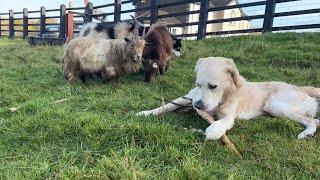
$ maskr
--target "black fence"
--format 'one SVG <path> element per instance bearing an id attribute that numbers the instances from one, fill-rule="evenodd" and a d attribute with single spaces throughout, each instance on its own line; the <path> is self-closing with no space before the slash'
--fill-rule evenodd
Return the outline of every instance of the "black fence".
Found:
<path id="1" fill-rule="evenodd" d="M 169 21 L 167 24 L 169 28 L 179 28 L 194 27 L 195 31 L 184 31 L 176 35 L 182 37 L 196 37 L 198 40 L 210 36 L 234 34 L 270 32 L 288 30 L 313 29 L 320 28 L 320 23 L 310 23 L 297 25 L 280 26 L 276 27 L 273 25 L 274 18 L 301 15 L 313 14 L 320 13 L 320 8 L 303 10 L 298 10 L 283 12 L 275 12 L 277 4 L 299 1 L 300 0 L 268 0 L 239 4 L 237 3 L 232 5 L 216 7 L 210 5 L 210 0 L 182 0 L 172 1 L 168 3 L 161 3 L 161 0 L 151 0 L 150 5 L 146 7 L 136 7 L 132 9 L 122 10 L 124 5 L 136 2 L 136 0 L 114 0 L 113 3 L 95 6 L 91 2 L 85 7 L 79 7 L 67 8 L 62 4 L 59 9 L 47 9 L 43 6 L 37 11 L 29 11 L 25 8 L 20 12 L 15 12 L 11 10 L 7 13 L 0 13 L 0 36 L 6 35 L 10 37 L 21 36 L 26 37 L 31 34 L 39 36 L 43 35 L 47 26 L 52 25 L 60 26 L 57 32 L 60 38 L 66 38 L 67 20 L 66 16 L 69 11 L 74 14 L 75 22 L 74 20 L 75 27 L 79 27 L 86 22 L 90 22 L 96 19 L 104 17 L 113 16 L 113 19 L 105 23 L 115 23 L 120 22 L 122 14 L 145 12 L 149 12 L 144 16 L 139 16 L 138 19 L 148 24 L 152 24 L 161 19 L 166 23 L 165 19 L 196 15 L 198 16 L 197 21 L 191 21 L 171 23 Z M 243 15 L 238 17 L 234 17 L 213 19 L 208 18 L 208 14 L 227 10 L 254 7 L 256 6 L 264 6 L 264 13 L 252 15 Z M 208 31 L 208 25 L 212 26 L 216 24 L 257 20 L 259 19 L 263 22 L 261 27 L 251 27 L 228 30 Z M 158 13 L 165 11 L 166 8 L 178 7 L 184 5 L 190 5 L 195 3 L 200 9 L 163 14 Z M 114 10 L 98 13 L 97 9 L 111 8 Z M 79 32 L 79 28 L 74 30 L 75 33 Z M 51 18 L 55 22 L 50 22 Z M 48 14 L 56 14 L 51 16 Z"/>

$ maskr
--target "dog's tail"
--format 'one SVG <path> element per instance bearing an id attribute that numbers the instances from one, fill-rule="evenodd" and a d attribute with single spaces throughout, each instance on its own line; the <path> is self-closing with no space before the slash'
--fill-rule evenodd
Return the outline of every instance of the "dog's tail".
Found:
<path id="1" fill-rule="evenodd" d="M 88 23 L 84 25 L 82 29 L 80 30 L 79 35 L 80 37 L 84 37 L 89 35 L 91 32 L 95 31 L 95 29 L 97 26 L 97 24 L 92 22 L 93 23 Z"/>
<path id="2" fill-rule="evenodd" d="M 299 87 L 300 90 L 305 93 L 309 95 L 309 96 L 317 99 L 317 101 L 320 101 L 320 88 L 317 88 L 309 86 L 303 86 Z"/>

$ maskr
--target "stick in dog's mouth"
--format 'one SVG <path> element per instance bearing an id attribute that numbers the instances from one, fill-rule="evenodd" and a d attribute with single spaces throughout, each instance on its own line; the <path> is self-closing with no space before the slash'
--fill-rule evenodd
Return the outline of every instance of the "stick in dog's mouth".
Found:
<path id="1" fill-rule="evenodd" d="M 192 107 L 196 110 L 197 114 L 207 121 L 210 125 L 211 124 L 215 121 L 214 119 L 209 112 L 198 109 L 192 105 L 188 105 L 188 106 L 177 103 L 163 99 L 157 98 L 154 99 L 169 103 L 174 104 L 174 105 L 186 108 L 188 108 Z M 232 151 L 236 154 L 242 157 L 242 156 L 235 146 L 234 144 L 229 138 L 226 134 L 223 134 L 221 138 L 221 143 Z M 192 99 L 187 97 L 182 96 L 184 97 L 181 98 L 191 101 L 189 102 L 192 103 Z"/>

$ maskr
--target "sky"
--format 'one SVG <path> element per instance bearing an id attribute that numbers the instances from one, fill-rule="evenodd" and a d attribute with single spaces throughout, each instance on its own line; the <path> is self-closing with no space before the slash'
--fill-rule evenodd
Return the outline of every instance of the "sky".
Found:
<path id="1" fill-rule="evenodd" d="M 3 1 L 1 4 L 0 8 L 0 12 L 7 12 L 11 9 L 13 9 L 15 11 L 22 11 L 23 8 L 27 8 L 30 10 L 36 10 L 40 9 L 41 6 L 44 6 L 48 8 L 46 9 L 54 9 L 58 8 L 61 4 L 65 4 L 68 5 L 68 2 L 72 2 L 74 7 L 79 7 L 84 6 L 83 4 L 83 0 L 0 0 Z M 91 2 L 95 5 L 99 5 L 111 3 L 114 1 L 112 0 L 92 0 L 89 2 Z"/>

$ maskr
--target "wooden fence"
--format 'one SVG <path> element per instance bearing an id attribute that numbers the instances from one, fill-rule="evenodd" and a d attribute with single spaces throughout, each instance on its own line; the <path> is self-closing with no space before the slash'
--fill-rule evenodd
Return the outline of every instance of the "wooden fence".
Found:
<path id="1" fill-rule="evenodd" d="M 314 28 L 320 28 L 320 24 L 309 24 L 289 26 L 273 27 L 273 21 L 275 17 L 281 17 L 297 15 L 301 15 L 319 13 L 320 9 L 311 9 L 276 13 L 275 8 L 277 4 L 291 2 L 300 0 L 269 0 L 219 7 L 209 7 L 209 0 L 181 0 L 164 4 L 162 3 L 158 3 L 158 0 L 151 0 L 151 7 L 136 8 L 128 10 L 122 10 L 121 7 L 125 4 L 132 3 L 134 0 L 114 0 L 114 2 L 112 3 L 96 6 L 90 3 L 85 7 L 80 7 L 68 8 L 64 5 L 61 5 L 59 9 L 46 9 L 45 7 L 41 7 L 39 11 L 29 11 L 25 8 L 20 12 L 15 12 L 11 10 L 7 13 L 0 13 L 0 36 L 6 34 L 12 38 L 16 36 L 16 33 L 20 33 L 23 37 L 27 37 L 31 33 L 37 33 L 37 35 L 42 36 L 45 32 L 46 25 L 59 25 L 60 28 L 58 32 L 60 38 L 66 38 L 68 26 L 67 25 L 67 14 L 73 12 L 74 18 L 83 18 L 83 22 L 75 22 L 75 26 L 80 25 L 86 22 L 91 22 L 94 18 L 113 15 L 114 17 L 113 21 L 107 23 L 116 23 L 121 21 L 121 14 L 134 13 L 141 11 L 150 11 L 150 15 L 147 17 L 139 17 L 139 20 L 146 20 L 153 24 L 159 19 L 182 16 L 188 16 L 194 14 L 199 14 L 199 22 L 187 22 L 175 24 L 168 24 L 168 28 L 179 27 L 198 26 L 197 33 L 181 34 L 178 36 L 185 37 L 197 37 L 198 40 L 205 38 L 206 36 L 232 34 L 259 32 L 269 32 L 287 30 L 309 29 Z M 253 7 L 256 6 L 265 6 L 265 14 L 246 16 L 221 19 L 208 20 L 208 13 L 240 8 Z M 259 28 L 239 29 L 227 31 L 208 32 L 206 30 L 207 25 L 212 24 L 224 23 L 226 22 L 255 20 L 256 19 L 263 19 L 263 26 Z M 200 10 L 180 12 L 162 15 L 158 14 L 159 10 L 170 7 L 185 5 L 192 3 L 200 3 Z M 108 12 L 97 14 L 92 13 L 97 9 L 106 8 L 108 7 L 113 7 L 113 12 Z M 59 23 L 47 23 L 47 19 L 59 19 Z M 55 12 L 60 15 L 54 16 L 47 16 L 49 12 Z M 30 30 L 29 26 L 37 26 L 38 30 Z M 29 17 L 30 14 L 38 14 L 38 17 Z M 31 20 L 39 22 L 38 24 L 30 23 Z M 18 24 L 14 23 L 20 19 L 22 23 Z M 17 15 L 23 15 L 19 18 L 16 18 Z M 22 27 L 22 29 L 16 28 L 18 27 Z"/>

